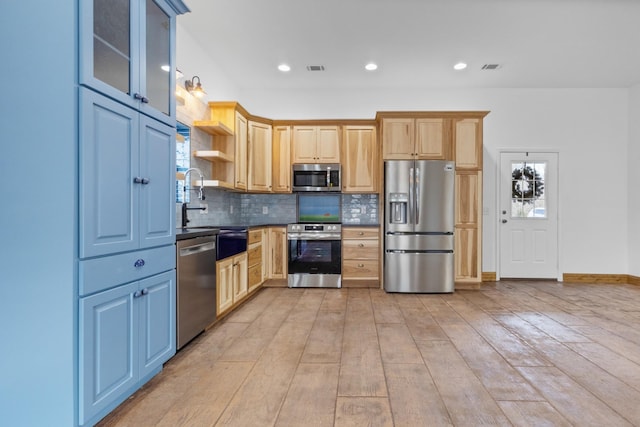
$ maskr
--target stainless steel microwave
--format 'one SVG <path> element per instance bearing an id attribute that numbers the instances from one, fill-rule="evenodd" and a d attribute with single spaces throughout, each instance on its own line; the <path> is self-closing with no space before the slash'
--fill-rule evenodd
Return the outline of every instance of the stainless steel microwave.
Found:
<path id="1" fill-rule="evenodd" d="M 341 189 L 341 169 L 340 164 L 294 164 L 292 167 L 292 189 L 294 192 L 327 191 L 332 191 L 339 192 Z"/>

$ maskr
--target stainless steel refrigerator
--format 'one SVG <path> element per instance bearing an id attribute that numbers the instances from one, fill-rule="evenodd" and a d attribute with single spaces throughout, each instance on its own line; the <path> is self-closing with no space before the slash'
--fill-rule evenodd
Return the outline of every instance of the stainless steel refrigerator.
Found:
<path id="1" fill-rule="evenodd" d="M 454 291 L 454 219 L 455 165 L 453 161 L 435 160 L 396 160 L 385 162 L 385 230 L 384 289 L 389 292 L 424 293 L 449 293 Z"/>

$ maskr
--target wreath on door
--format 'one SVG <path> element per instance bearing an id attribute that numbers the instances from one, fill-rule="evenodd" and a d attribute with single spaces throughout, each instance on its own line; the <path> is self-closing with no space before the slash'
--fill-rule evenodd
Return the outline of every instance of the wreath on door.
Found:
<path id="1" fill-rule="evenodd" d="M 542 178 L 538 172 L 530 166 L 525 166 L 522 168 L 517 168 L 512 171 L 512 198 L 523 200 L 524 203 L 529 203 L 543 195 L 544 185 Z"/>

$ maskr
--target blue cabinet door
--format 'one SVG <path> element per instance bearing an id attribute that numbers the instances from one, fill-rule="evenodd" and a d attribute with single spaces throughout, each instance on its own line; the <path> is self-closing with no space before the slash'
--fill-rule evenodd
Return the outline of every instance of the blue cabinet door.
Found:
<path id="1" fill-rule="evenodd" d="M 136 206 L 137 200 L 136 191 L 140 185 L 132 182 L 138 176 L 139 160 L 139 113 L 119 103 L 104 97 L 90 90 L 80 88 L 80 151 L 79 174 L 80 206 L 79 218 L 80 250 L 80 257 L 84 258 L 137 249 L 139 245 L 139 235 Z M 168 162 L 165 167 L 171 168 Z"/>
<path id="2" fill-rule="evenodd" d="M 138 288 L 138 283 L 132 283 L 79 300 L 79 370 L 80 374 L 79 393 L 80 424 L 83 424 L 105 409 L 137 383 L 139 376 L 138 349 L 139 343 L 138 312 L 135 308 L 134 294 Z"/>
<path id="3" fill-rule="evenodd" d="M 139 159 L 140 163 L 139 174 L 144 180 L 145 184 L 140 185 L 139 206 L 140 244 L 142 248 L 175 243 L 175 196 L 174 192 L 175 184 L 175 129 L 145 116 L 140 115 L 140 146 Z"/>
<path id="4" fill-rule="evenodd" d="M 154 371 L 175 354 L 176 350 L 176 283 L 175 269 L 168 272 L 140 281 L 139 288 L 143 296 L 139 299 L 140 345 L 139 352 L 140 374 L 142 378 Z"/>

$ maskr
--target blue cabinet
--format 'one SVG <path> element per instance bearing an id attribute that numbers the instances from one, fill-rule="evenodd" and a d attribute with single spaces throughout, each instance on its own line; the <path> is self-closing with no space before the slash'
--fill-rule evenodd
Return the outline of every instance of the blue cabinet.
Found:
<path id="1" fill-rule="evenodd" d="M 173 192 L 175 177 L 175 129 L 88 89 L 80 88 L 80 155 L 79 178 L 80 200 L 80 259 L 175 243 L 175 204 Z"/>
<path id="2" fill-rule="evenodd" d="M 79 44 L 81 58 L 86 59 L 80 62 L 80 83 L 91 88 L 159 120 L 174 126 L 175 120 L 175 98 L 172 94 L 175 83 L 175 57 L 172 53 L 175 42 L 175 14 L 188 11 L 181 1 L 143 0 L 85 0 L 79 2 L 80 24 L 80 33 Z"/>
<path id="3" fill-rule="evenodd" d="M 175 271 L 171 270 L 139 281 L 130 283 L 80 299 L 79 306 L 79 346 L 81 356 L 79 360 L 80 375 L 79 394 L 80 424 L 95 422 L 123 400 L 151 376 L 158 372 L 164 362 L 170 358 L 175 352 Z"/>

